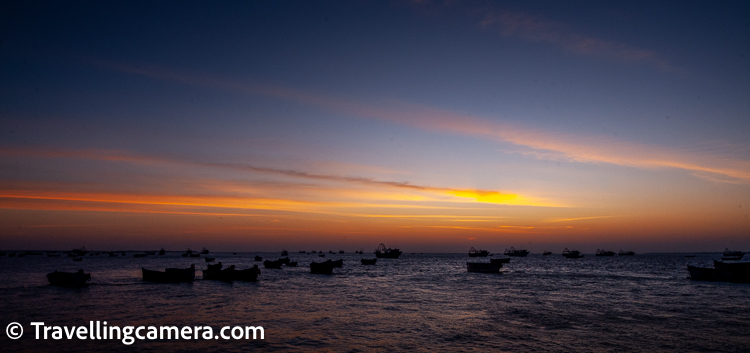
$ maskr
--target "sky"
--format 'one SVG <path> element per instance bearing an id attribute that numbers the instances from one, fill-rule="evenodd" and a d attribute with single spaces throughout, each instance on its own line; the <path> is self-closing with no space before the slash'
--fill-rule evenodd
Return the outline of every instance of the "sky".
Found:
<path id="1" fill-rule="evenodd" d="M 599 248 L 645 252 L 692 252 L 750 248 L 750 3 L 738 1 L 371 1 L 152 2 L 126 1 L 7 1 L 0 3 L 0 249 L 178 249 L 206 247 L 214 251 L 374 250 L 380 242 L 410 252 L 466 252 L 471 246 L 497 252 L 510 247 L 560 252 L 566 247 L 592 253 Z"/>

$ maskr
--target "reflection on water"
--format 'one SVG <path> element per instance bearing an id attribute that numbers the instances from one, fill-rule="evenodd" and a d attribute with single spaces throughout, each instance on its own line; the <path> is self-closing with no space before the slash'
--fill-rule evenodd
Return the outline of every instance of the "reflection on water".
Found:
<path id="1" fill-rule="evenodd" d="M 87 256 L 82 262 L 37 256 L 18 258 L 0 257 L 0 310 L 4 326 L 13 321 L 25 324 L 25 337 L 14 342 L 2 335 L 2 351 L 85 351 L 89 350 L 142 351 L 340 351 L 344 352 L 375 351 L 668 351 L 747 352 L 750 342 L 750 284 L 693 282 L 687 279 L 686 263 L 706 265 L 721 254 L 702 255 L 689 259 L 677 254 L 571 259 L 533 254 L 525 258 L 513 258 L 498 275 L 466 272 L 466 254 L 402 255 L 401 259 L 380 259 L 375 266 L 362 266 L 359 260 L 372 254 L 333 255 L 333 259 L 344 258 L 345 264 L 330 276 L 309 274 L 309 262 L 318 260 L 316 255 L 290 254 L 291 261 L 299 261 L 299 268 L 263 269 L 258 283 L 203 281 L 179 284 L 154 284 L 141 282 L 141 267 L 158 270 L 167 267 L 205 267 L 203 260 L 170 253 L 146 258 Z M 130 348 L 117 341 L 34 341 L 31 321 L 42 321 L 49 325 L 87 325 L 90 320 L 105 320 L 111 325 L 226 326 L 264 326 L 265 341 L 208 340 L 138 341 Z M 82 289 L 58 288 L 47 285 L 45 274 L 54 270 L 74 271 L 81 267 L 92 274 L 92 285 Z M 276 253 L 215 253 L 216 260 L 240 268 L 252 268 L 254 255 L 275 259 Z"/>

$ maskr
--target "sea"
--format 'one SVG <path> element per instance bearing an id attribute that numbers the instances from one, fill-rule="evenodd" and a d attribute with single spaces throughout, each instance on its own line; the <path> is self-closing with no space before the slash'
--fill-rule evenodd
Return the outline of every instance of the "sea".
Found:
<path id="1" fill-rule="evenodd" d="M 596 257 L 591 253 L 580 259 L 567 259 L 560 255 L 514 257 L 498 274 L 468 273 L 466 261 L 488 262 L 487 258 L 469 258 L 467 254 L 404 254 L 398 259 L 379 259 L 374 266 L 361 265 L 360 259 L 375 257 L 370 253 L 327 254 L 323 259 L 316 254 L 289 253 L 290 260 L 298 262 L 298 266 L 267 270 L 254 258 L 279 259 L 279 253 L 210 253 L 220 263 L 242 269 L 258 264 L 262 271 L 257 282 L 227 282 L 202 280 L 205 258 L 183 258 L 178 251 L 136 259 L 130 251 L 125 256 L 91 255 L 76 263 L 66 256 L 30 255 L 23 257 L 0 256 L 0 316 L 7 333 L 0 335 L 0 351 L 5 352 L 174 352 L 624 352 L 750 352 L 750 284 L 691 281 L 686 266 L 690 264 L 710 267 L 721 253 L 703 253 L 690 258 L 682 254 L 637 254 L 633 256 Z M 44 322 L 44 326 L 87 326 L 96 321 L 112 326 L 211 326 L 217 336 L 221 327 L 263 326 L 264 339 L 143 339 L 126 346 L 121 340 L 66 339 L 36 338 L 34 322 Z M 141 269 L 184 268 L 196 264 L 196 279 L 193 283 L 163 284 L 143 282 Z M 88 288 L 62 288 L 48 285 L 46 274 L 55 270 L 73 272 L 81 268 L 92 276 Z M 310 274 L 311 261 L 344 259 L 344 265 L 331 275 Z M 18 339 L 8 338 L 8 324 L 21 323 L 24 334 Z"/>

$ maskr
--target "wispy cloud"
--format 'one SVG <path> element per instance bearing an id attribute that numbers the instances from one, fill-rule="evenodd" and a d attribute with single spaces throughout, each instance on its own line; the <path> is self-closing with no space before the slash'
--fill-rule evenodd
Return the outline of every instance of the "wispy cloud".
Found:
<path id="1" fill-rule="evenodd" d="M 712 181 L 731 183 L 750 183 L 750 161 L 711 152 L 705 153 L 626 141 L 606 136 L 570 134 L 533 129 L 518 125 L 399 101 L 385 101 L 372 104 L 275 87 L 267 87 L 207 76 L 173 72 L 161 69 L 136 69 L 121 64 L 99 63 L 104 66 L 125 72 L 212 88 L 237 90 L 248 94 L 272 96 L 314 106 L 343 115 L 380 120 L 433 132 L 455 134 L 511 143 L 533 149 L 524 153 L 540 156 L 558 156 L 562 159 L 582 163 L 608 163 L 624 166 L 649 169 L 660 168 L 682 169 L 692 172 L 697 177 Z M 448 192 L 448 189 L 427 187 L 406 183 L 374 180 L 366 178 L 319 175 L 290 170 L 275 170 L 250 166 L 235 165 L 234 167 L 271 172 L 313 179 L 326 179 L 330 177 L 344 181 L 386 185 L 397 187 Z"/>

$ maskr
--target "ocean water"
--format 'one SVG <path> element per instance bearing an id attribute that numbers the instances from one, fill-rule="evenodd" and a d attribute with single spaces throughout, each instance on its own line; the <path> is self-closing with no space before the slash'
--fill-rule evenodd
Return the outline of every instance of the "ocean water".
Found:
<path id="1" fill-rule="evenodd" d="M 0 257 L 0 315 L 3 327 L 14 321 L 23 324 L 25 336 L 15 341 L 2 334 L 0 351 L 16 352 L 35 351 L 147 351 L 244 352 L 249 351 L 318 352 L 485 352 L 489 351 L 526 352 L 746 352 L 750 351 L 750 285 L 690 281 L 686 264 L 708 265 L 721 254 L 700 254 L 690 259 L 681 254 L 638 254 L 632 257 L 597 257 L 590 255 L 580 259 L 566 259 L 558 254 L 547 256 L 532 254 L 525 258 L 514 258 L 497 274 L 467 273 L 465 263 L 470 260 L 466 254 L 403 254 L 400 259 L 379 259 L 376 266 L 362 266 L 359 260 L 372 254 L 327 254 L 325 259 L 344 259 L 344 265 L 329 276 L 309 274 L 309 262 L 322 260 L 315 255 L 291 253 L 290 258 L 299 262 L 299 268 L 263 269 L 258 282 L 222 282 L 201 280 L 202 272 L 197 270 L 195 283 L 154 284 L 141 281 L 141 268 L 190 267 L 205 268 L 204 258 L 182 258 L 178 253 L 134 259 L 131 252 L 127 257 L 88 256 L 80 263 L 65 257 L 28 256 L 21 258 Z M 263 326 L 265 340 L 138 340 L 129 346 L 117 340 L 36 340 L 31 322 L 40 321 L 49 326 L 81 326 L 97 320 L 120 326 L 212 326 L 215 331 L 224 326 Z M 92 274 L 91 286 L 76 289 L 48 286 L 45 275 L 55 270 L 74 271 L 80 268 Z M 211 253 L 217 261 L 243 269 L 255 265 L 254 255 L 276 260 L 278 253 Z"/>

